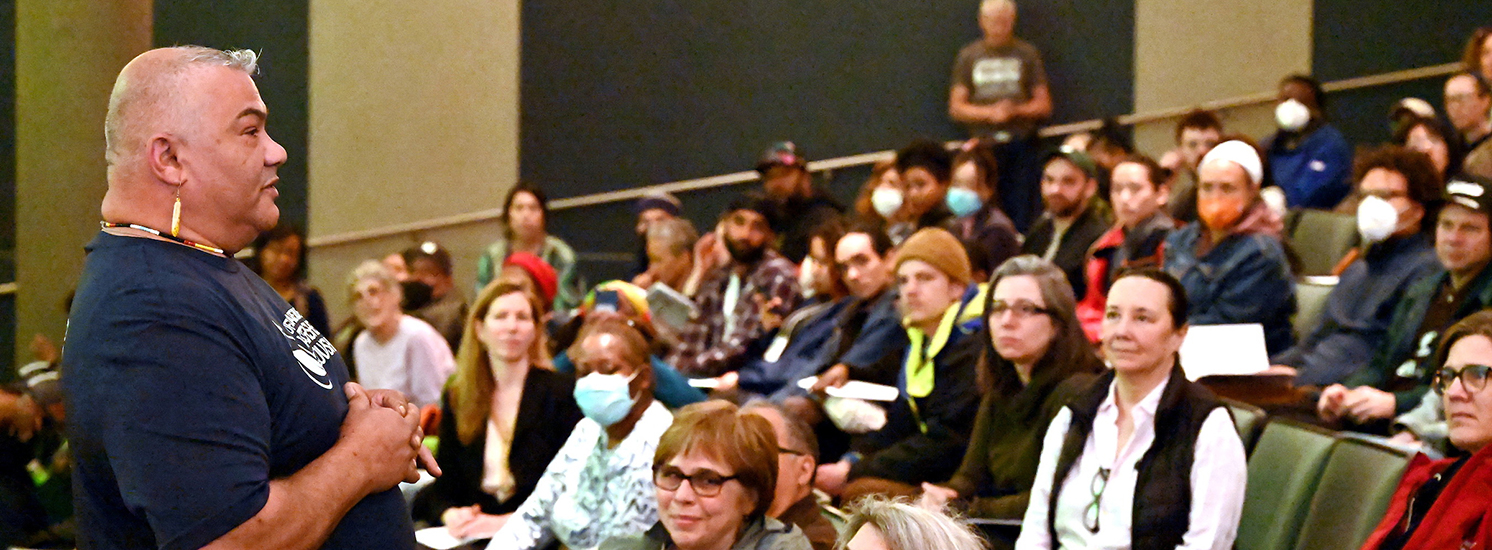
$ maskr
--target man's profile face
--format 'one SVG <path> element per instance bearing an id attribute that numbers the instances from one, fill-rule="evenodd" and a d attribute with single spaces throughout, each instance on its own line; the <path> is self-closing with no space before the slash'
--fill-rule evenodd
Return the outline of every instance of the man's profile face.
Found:
<path id="1" fill-rule="evenodd" d="M 220 231 L 228 235 L 243 236 L 246 243 L 259 233 L 275 227 L 280 213 L 274 201 L 279 196 L 277 170 L 287 159 L 287 151 L 269 136 L 266 129 L 267 108 L 249 74 L 226 67 L 196 67 L 184 78 L 181 92 L 188 97 L 182 101 L 186 126 L 176 154 L 182 166 L 184 181 L 182 185 L 183 217 L 189 216 L 199 225 L 225 224 Z"/>

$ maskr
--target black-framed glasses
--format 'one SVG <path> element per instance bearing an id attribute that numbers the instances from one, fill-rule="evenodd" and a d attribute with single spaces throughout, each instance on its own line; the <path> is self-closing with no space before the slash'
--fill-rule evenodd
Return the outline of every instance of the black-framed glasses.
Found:
<path id="1" fill-rule="evenodd" d="M 1443 395 L 1458 378 L 1468 391 L 1475 392 L 1480 391 L 1486 387 L 1488 375 L 1492 370 L 1492 366 L 1471 364 L 1458 369 L 1451 367 L 1443 367 L 1435 374 L 1433 386 L 1437 394 Z"/>
<path id="2" fill-rule="evenodd" d="M 989 317 L 998 317 L 1009 311 L 1013 311 L 1018 319 L 1023 319 L 1031 317 L 1038 314 L 1045 315 L 1049 315 L 1052 310 L 1038 306 L 1032 303 L 1025 301 L 1019 301 L 1011 303 L 1001 300 L 994 300 L 991 304 L 988 313 Z"/>
<path id="3" fill-rule="evenodd" d="M 1099 468 L 1094 477 L 1090 483 L 1090 489 L 1093 499 L 1090 504 L 1085 510 L 1084 516 L 1085 526 L 1091 533 L 1096 533 L 1100 530 L 1099 515 L 1101 498 L 1107 486 L 1107 482 L 1111 472 L 1110 468 Z"/>
<path id="4" fill-rule="evenodd" d="M 700 496 L 709 497 L 718 495 L 724 484 L 730 480 L 737 479 L 736 475 L 724 476 L 709 470 L 702 470 L 692 474 L 686 474 L 680 469 L 670 466 L 656 468 L 654 474 L 654 482 L 656 486 L 664 490 L 673 491 L 679 490 L 684 481 L 688 481 L 694 493 Z"/>

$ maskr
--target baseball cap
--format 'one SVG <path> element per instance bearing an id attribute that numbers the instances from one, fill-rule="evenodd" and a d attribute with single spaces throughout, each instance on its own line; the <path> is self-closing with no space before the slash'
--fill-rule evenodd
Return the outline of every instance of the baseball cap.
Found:
<path id="1" fill-rule="evenodd" d="M 1065 145 L 1051 150 L 1042 158 L 1042 166 L 1044 166 L 1054 158 L 1063 158 L 1069 161 L 1080 169 L 1090 178 L 1097 178 L 1098 170 L 1096 163 L 1086 152 Z"/>
<path id="2" fill-rule="evenodd" d="M 756 166 L 756 171 L 764 173 L 774 166 L 790 166 L 806 169 L 807 162 L 797 146 L 792 141 L 783 141 L 772 144 L 761 155 Z"/>
<path id="3" fill-rule="evenodd" d="M 1492 180 L 1477 176 L 1461 173 L 1450 179 L 1445 188 L 1445 200 L 1485 214 L 1492 215 Z"/>

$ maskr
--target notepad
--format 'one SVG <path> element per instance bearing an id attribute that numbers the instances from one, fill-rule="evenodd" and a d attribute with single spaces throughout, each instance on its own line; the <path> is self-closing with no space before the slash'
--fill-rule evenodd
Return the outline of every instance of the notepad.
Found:
<path id="1" fill-rule="evenodd" d="M 1262 324 L 1225 324 L 1221 325 L 1195 325 L 1190 327 L 1180 349 L 1182 367 L 1188 379 L 1194 381 L 1206 376 L 1223 375 L 1252 375 L 1265 371 L 1270 367 Z"/>
<path id="2" fill-rule="evenodd" d="M 448 550 L 480 539 L 460 539 L 451 535 L 447 528 L 443 526 L 421 529 L 416 531 L 415 536 L 418 543 L 427 547 L 433 550 Z"/>

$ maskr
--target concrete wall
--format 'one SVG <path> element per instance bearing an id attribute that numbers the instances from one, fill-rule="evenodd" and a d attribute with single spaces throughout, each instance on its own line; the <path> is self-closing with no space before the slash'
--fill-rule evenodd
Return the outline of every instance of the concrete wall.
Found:
<path id="1" fill-rule="evenodd" d="M 66 323 L 62 303 L 76 283 L 84 256 L 83 247 L 98 230 L 99 205 L 106 187 L 102 125 L 113 80 L 125 63 L 150 47 L 152 3 L 148 0 L 118 0 L 107 2 L 84 0 L 18 0 L 16 7 L 16 172 L 17 281 L 21 288 L 17 298 L 17 333 L 23 343 L 39 332 L 60 340 Z M 29 355 L 20 344 L 17 355 Z"/>
<path id="2" fill-rule="evenodd" d="M 460 0 L 414 3 L 395 0 L 350 1 L 312 0 L 310 10 L 309 231 L 313 244 L 319 236 L 380 227 L 496 207 L 518 175 L 519 112 L 519 3 Z M 327 296 L 334 324 L 347 315 L 344 278 L 359 261 L 401 249 L 416 241 L 407 236 L 345 245 L 317 247 L 311 257 L 311 279 Z M 495 226 L 479 223 L 424 236 L 442 241 L 456 253 L 456 270 L 463 289 L 470 289 L 478 251 L 498 234 Z"/>

